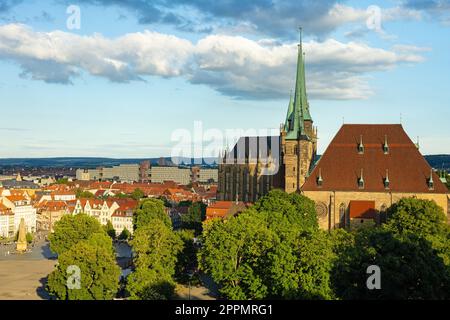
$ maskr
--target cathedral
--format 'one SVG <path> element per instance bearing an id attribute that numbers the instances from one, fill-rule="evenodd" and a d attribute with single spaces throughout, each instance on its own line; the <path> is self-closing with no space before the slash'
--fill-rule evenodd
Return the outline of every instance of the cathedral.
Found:
<path id="1" fill-rule="evenodd" d="M 306 91 L 304 53 L 301 40 L 298 46 L 298 53 L 295 88 L 294 96 L 290 98 L 285 122 L 280 127 L 280 136 L 271 136 L 241 137 L 231 151 L 228 151 L 221 155 L 219 170 L 218 200 L 254 202 L 274 188 L 282 189 L 289 193 L 294 192 L 299 192 L 311 170 L 316 156 L 317 146 L 317 130 L 313 125 Z"/>

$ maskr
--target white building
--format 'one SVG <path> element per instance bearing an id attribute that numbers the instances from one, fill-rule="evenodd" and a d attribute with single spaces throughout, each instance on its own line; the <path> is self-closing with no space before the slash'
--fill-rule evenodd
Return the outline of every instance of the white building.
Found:
<path id="1" fill-rule="evenodd" d="M 31 205 L 31 201 L 25 197 L 21 195 L 12 195 L 10 196 L 6 196 L 2 198 L 3 205 L 10 209 L 14 215 L 14 234 L 18 231 L 21 219 L 24 218 L 27 232 L 35 232 L 37 228 L 37 224 L 36 209 Z"/>
<path id="2" fill-rule="evenodd" d="M 76 203 L 73 214 L 85 213 L 90 216 L 95 217 L 102 225 L 106 225 L 108 221 L 110 221 L 113 213 L 120 207 L 116 202 L 112 201 L 107 201 L 95 199 L 79 199 Z"/>
<path id="3" fill-rule="evenodd" d="M 12 211 L 1 202 L 0 203 L 0 237 L 6 238 L 14 236 L 14 215 Z"/>

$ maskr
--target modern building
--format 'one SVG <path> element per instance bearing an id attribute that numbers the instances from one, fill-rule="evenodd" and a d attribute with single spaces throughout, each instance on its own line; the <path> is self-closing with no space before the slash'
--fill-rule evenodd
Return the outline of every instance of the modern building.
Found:
<path id="1" fill-rule="evenodd" d="M 402 198 L 413 197 L 421 199 L 434 200 L 446 213 L 448 204 L 447 200 L 448 190 L 419 151 L 417 145 L 412 142 L 400 124 L 386 125 L 345 124 L 340 129 L 330 144 L 301 189 L 303 194 L 315 201 L 320 225 L 324 229 L 330 229 L 376 223 L 383 221 L 387 208 Z"/>
<path id="2" fill-rule="evenodd" d="M 187 185 L 191 183 L 191 170 L 187 168 L 170 167 L 166 166 L 162 167 L 163 166 L 153 166 L 150 170 L 150 181 L 153 183 L 163 183 L 166 181 L 173 181 L 178 184 Z"/>
<path id="3" fill-rule="evenodd" d="M 209 183 L 217 183 L 218 181 L 218 169 L 202 168 L 200 168 L 198 172 L 198 176 L 196 177 L 196 181 L 200 183 L 206 184 Z"/>
<path id="4" fill-rule="evenodd" d="M 140 168 L 139 164 L 119 164 L 121 165 L 111 167 L 107 167 L 103 168 L 102 173 L 102 180 L 109 180 L 132 181 L 140 181 Z"/>
<path id="5" fill-rule="evenodd" d="M 296 78 L 295 93 L 289 102 L 285 123 L 280 126 L 280 136 L 241 137 L 231 151 L 223 153 L 219 166 L 219 182 L 218 199 L 229 201 L 240 200 L 254 202 L 274 188 L 282 189 L 289 193 L 299 191 L 310 171 L 316 156 L 317 144 L 317 131 L 313 124 L 306 92 L 304 60 L 301 41 L 298 47 L 298 56 Z"/>
<path id="6" fill-rule="evenodd" d="M 100 180 L 102 177 L 102 170 L 100 169 L 77 169 L 76 172 L 76 179 L 81 181 Z"/>

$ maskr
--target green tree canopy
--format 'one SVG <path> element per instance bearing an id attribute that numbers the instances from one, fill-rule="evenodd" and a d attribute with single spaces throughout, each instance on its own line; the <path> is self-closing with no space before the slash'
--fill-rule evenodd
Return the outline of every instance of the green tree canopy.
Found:
<path id="1" fill-rule="evenodd" d="M 135 230 L 150 223 L 154 220 L 158 220 L 163 221 L 166 226 L 171 227 L 172 225 L 171 220 L 167 214 L 166 215 L 164 204 L 162 200 L 156 199 L 146 199 L 142 200 L 139 206 L 136 210 L 133 216 L 134 230 Z"/>
<path id="2" fill-rule="evenodd" d="M 195 230 L 196 234 L 200 234 L 202 230 L 202 223 L 206 218 L 206 205 L 202 202 L 193 202 L 188 209 L 188 213 L 181 216 L 182 226 L 183 229 L 188 229 Z"/>
<path id="3" fill-rule="evenodd" d="M 94 198 L 95 196 L 94 194 L 88 191 L 84 191 L 80 189 L 77 189 L 76 192 L 76 198 Z"/>
<path id="4" fill-rule="evenodd" d="M 107 223 L 107 224 L 103 226 L 107 234 L 114 240 L 116 237 L 116 232 L 111 221 L 109 219 Z"/>
<path id="5" fill-rule="evenodd" d="M 54 233 L 49 236 L 51 250 L 59 255 L 68 250 L 75 244 L 82 240 L 87 240 L 93 233 L 104 233 L 104 230 L 100 224 L 96 219 L 85 214 L 81 213 L 76 215 L 64 215 L 60 220 L 55 223 L 54 229 Z"/>
<path id="6" fill-rule="evenodd" d="M 449 270 L 444 264 L 442 258 L 438 256 L 428 241 L 413 235 L 408 235 L 401 238 L 396 237 L 392 232 L 378 228 L 367 228 L 359 231 L 355 237 L 355 246 L 349 246 L 343 250 L 334 266 L 332 273 L 333 285 L 337 296 L 342 299 L 450 299 L 450 279 Z M 379 266 L 381 273 L 381 290 L 369 290 L 367 286 L 367 280 L 370 276 L 367 272 L 367 268 L 374 265 Z"/>
<path id="7" fill-rule="evenodd" d="M 110 300 L 115 297 L 119 286 L 120 267 L 116 264 L 115 257 L 111 250 L 102 245 L 96 244 L 100 237 L 95 240 L 83 240 L 75 244 L 69 249 L 59 255 L 57 268 L 48 277 L 47 289 L 50 294 L 61 300 Z M 69 268 L 75 268 L 80 269 L 80 288 L 70 288 L 69 284 L 74 284 L 74 270 Z M 111 245 L 111 239 L 103 233 L 104 241 L 108 240 Z"/>
<path id="8" fill-rule="evenodd" d="M 120 240 L 128 240 L 131 236 L 131 235 L 130 231 L 126 228 L 124 228 L 120 234 L 118 238 Z"/>
<path id="9" fill-rule="evenodd" d="M 127 290 L 131 299 L 148 299 L 147 293 L 156 291 L 168 298 L 172 295 L 174 286 L 173 276 L 175 272 L 175 268 L 178 254 L 182 249 L 182 241 L 164 221 L 160 219 L 152 219 L 151 223 L 141 226 L 136 230 L 131 244 L 133 248 L 135 271 L 128 278 Z"/>
<path id="10" fill-rule="evenodd" d="M 286 217 L 291 224 L 295 224 L 304 230 L 316 230 L 319 228 L 314 201 L 302 195 L 295 193 L 289 194 L 281 190 L 273 190 L 256 202 L 254 208 L 259 212 L 275 212 L 281 214 Z"/>
<path id="11" fill-rule="evenodd" d="M 388 221 L 385 227 L 396 234 L 412 234 L 419 237 L 426 237 L 429 235 L 446 233 L 448 230 L 448 226 L 446 222 L 446 216 L 443 211 L 443 209 L 431 200 L 425 200 L 413 198 L 403 198 L 388 210 Z"/>
<path id="12" fill-rule="evenodd" d="M 314 206 L 308 198 L 288 195 L 281 191 L 272 191 L 253 207 L 230 219 L 208 221 L 203 232 L 203 246 L 199 254 L 199 265 L 202 270 L 210 274 L 221 287 L 221 291 L 227 298 L 234 299 L 293 298 L 308 299 L 324 299 L 333 297 L 329 275 L 335 255 L 326 233 L 318 230 Z"/>
<path id="13" fill-rule="evenodd" d="M 145 193 L 140 189 L 138 188 L 134 190 L 131 195 L 132 198 L 138 201 L 145 197 Z"/>

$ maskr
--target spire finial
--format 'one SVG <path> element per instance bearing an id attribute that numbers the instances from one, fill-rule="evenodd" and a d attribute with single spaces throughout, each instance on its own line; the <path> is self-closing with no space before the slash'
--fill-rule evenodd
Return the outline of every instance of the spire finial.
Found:
<path id="1" fill-rule="evenodd" d="M 303 27 L 299 26 L 299 44 L 301 48 L 302 45 L 302 28 Z"/>

